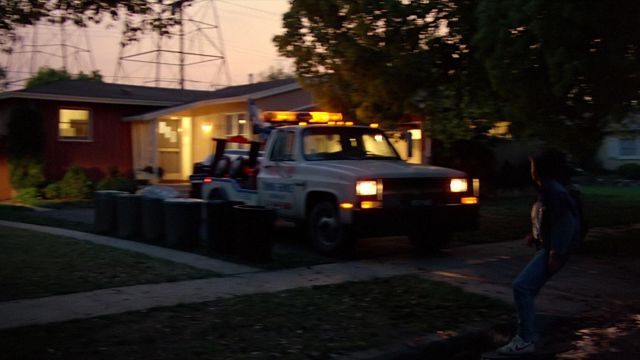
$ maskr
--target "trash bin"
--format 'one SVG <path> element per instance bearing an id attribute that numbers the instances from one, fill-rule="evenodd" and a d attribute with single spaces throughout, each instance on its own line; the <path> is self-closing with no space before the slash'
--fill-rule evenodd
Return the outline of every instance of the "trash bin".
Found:
<path id="1" fill-rule="evenodd" d="M 224 253 L 228 253 L 232 252 L 232 245 L 235 235 L 233 206 L 244 204 L 240 201 L 218 200 L 214 200 L 206 202 L 206 230 L 205 245 L 207 250 Z"/>
<path id="2" fill-rule="evenodd" d="M 108 190 L 94 191 L 95 216 L 94 221 L 94 228 L 96 232 L 103 234 L 108 234 L 115 233 L 117 228 L 117 220 L 116 197 L 118 195 L 127 193 L 122 191 Z"/>
<path id="3" fill-rule="evenodd" d="M 136 237 L 140 234 L 141 226 L 141 201 L 142 195 L 136 194 L 120 194 L 115 197 L 116 200 L 117 234 L 120 237 L 131 239 Z"/>
<path id="4" fill-rule="evenodd" d="M 262 206 L 244 205 L 237 205 L 233 207 L 236 239 L 233 245 L 235 252 L 242 257 L 250 260 L 259 261 L 267 261 L 271 259 L 271 251 L 273 243 L 274 226 L 276 218 L 276 210 Z"/>
<path id="5" fill-rule="evenodd" d="M 163 204 L 164 214 L 165 244 L 171 248 L 192 249 L 198 245 L 200 236 L 200 227 L 202 211 L 202 207 L 205 201 L 199 199 L 185 198 L 173 198 L 171 199 L 165 199 Z"/>
<path id="6" fill-rule="evenodd" d="M 136 193 L 142 195 L 141 204 L 141 227 L 142 235 L 145 241 L 158 244 L 164 243 L 164 200 L 170 198 L 175 198 L 179 195 L 175 189 L 165 186 L 147 186 Z"/>

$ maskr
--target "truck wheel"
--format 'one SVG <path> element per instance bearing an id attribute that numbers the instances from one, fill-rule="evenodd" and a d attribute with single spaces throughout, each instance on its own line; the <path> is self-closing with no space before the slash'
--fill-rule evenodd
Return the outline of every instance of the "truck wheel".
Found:
<path id="1" fill-rule="evenodd" d="M 445 230 L 437 229 L 425 230 L 427 229 L 420 229 L 409 234 L 409 238 L 415 248 L 421 253 L 433 253 L 438 251 L 451 239 L 451 233 Z"/>
<path id="2" fill-rule="evenodd" d="M 321 253 L 327 255 L 346 255 L 350 253 L 355 243 L 355 239 L 352 235 L 349 228 L 341 223 L 339 217 L 339 212 L 337 206 L 334 202 L 324 201 L 315 205 L 310 213 L 309 224 L 310 237 L 312 241 L 314 248 Z"/>
<path id="3" fill-rule="evenodd" d="M 228 198 L 223 190 L 217 188 L 210 191 L 208 198 L 209 201 L 222 200 L 228 200 Z"/>

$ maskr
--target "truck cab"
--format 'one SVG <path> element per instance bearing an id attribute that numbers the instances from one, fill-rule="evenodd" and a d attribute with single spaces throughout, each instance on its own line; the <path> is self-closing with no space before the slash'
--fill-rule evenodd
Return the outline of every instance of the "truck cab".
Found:
<path id="1" fill-rule="evenodd" d="M 219 177 L 205 177 L 202 186 L 203 199 L 219 197 L 277 209 L 279 218 L 294 222 L 306 228 L 315 248 L 322 253 L 333 255 L 348 252 L 358 238 L 378 236 L 407 235 L 420 250 L 438 249 L 453 231 L 473 229 L 476 225 L 478 202 L 478 181 L 469 178 L 461 171 L 439 167 L 412 165 L 402 160 L 382 130 L 368 126 L 355 126 L 346 122 L 328 122 L 317 124 L 312 122 L 278 127 L 272 130 L 264 150 L 264 156 L 252 172 L 255 188 L 251 188 L 231 178 Z"/>

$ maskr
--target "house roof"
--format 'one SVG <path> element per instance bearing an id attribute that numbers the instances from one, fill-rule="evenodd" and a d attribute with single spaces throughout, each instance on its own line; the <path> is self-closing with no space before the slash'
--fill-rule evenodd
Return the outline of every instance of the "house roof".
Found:
<path id="1" fill-rule="evenodd" d="M 194 108 L 224 103 L 239 102 L 247 102 L 250 98 L 255 100 L 300 89 L 300 84 L 294 79 L 285 79 L 240 86 L 230 87 L 213 92 L 207 99 L 190 102 L 139 115 L 130 116 L 123 119 L 125 121 L 137 121 L 152 120 L 159 117 Z"/>
<path id="2" fill-rule="evenodd" d="M 160 106 L 172 106 L 204 100 L 231 98 L 258 93 L 285 86 L 299 86 L 295 79 L 282 79 L 272 81 L 228 87 L 218 90 L 207 91 L 203 90 L 184 90 L 172 88 L 163 88 L 120 84 L 81 80 L 65 80 L 41 85 L 17 91 L 0 93 L 0 99 L 11 98 L 24 98 L 50 100 L 139 105 Z"/>

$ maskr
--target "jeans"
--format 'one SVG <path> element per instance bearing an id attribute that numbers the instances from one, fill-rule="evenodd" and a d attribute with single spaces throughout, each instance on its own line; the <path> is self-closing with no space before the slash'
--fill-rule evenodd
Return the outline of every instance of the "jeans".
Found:
<path id="1" fill-rule="evenodd" d="M 534 257 L 515 279 L 513 283 L 514 298 L 518 314 L 518 335 L 525 341 L 534 343 L 537 339 L 535 319 L 536 314 L 534 300 L 544 284 L 551 278 L 553 274 L 548 269 L 549 253 L 543 249 L 538 251 Z M 563 266 L 567 259 L 563 259 Z"/>

